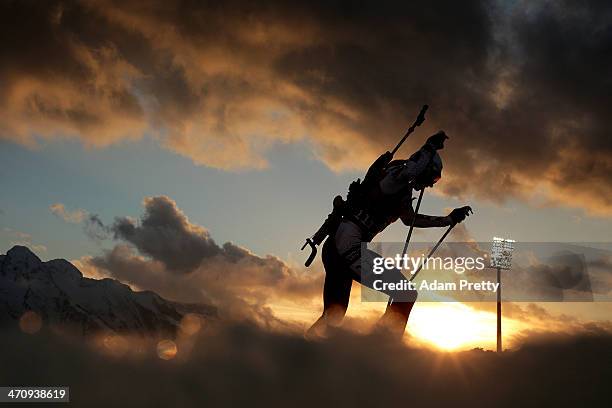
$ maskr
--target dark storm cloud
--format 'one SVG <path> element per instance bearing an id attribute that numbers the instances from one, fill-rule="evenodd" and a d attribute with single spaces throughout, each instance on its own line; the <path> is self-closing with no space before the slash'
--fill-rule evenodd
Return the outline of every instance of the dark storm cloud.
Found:
<path id="1" fill-rule="evenodd" d="M 500 161 L 499 169 L 505 169 L 525 186 L 532 184 L 537 185 L 538 180 L 546 182 L 554 198 L 602 212 L 609 212 L 611 203 L 612 147 L 610 132 L 612 122 L 607 112 L 612 101 L 612 8 L 608 2 L 556 2 L 511 9 L 509 13 L 505 52 L 499 60 L 509 72 L 507 80 L 510 91 L 501 117 L 492 115 L 477 122 L 486 126 L 484 134 L 490 137 L 502 136 L 503 148 L 487 149 L 483 140 L 474 144 L 484 147 L 482 156 Z"/>
<path id="2" fill-rule="evenodd" d="M 240 319 L 250 319 L 266 325 L 280 324 L 266 304 L 272 299 L 288 297 L 296 301 L 309 301 L 319 291 L 322 284 L 320 274 L 295 271 L 278 258 L 270 255 L 261 257 L 228 241 L 221 246 L 217 245 L 207 230 L 200 226 L 192 223 L 171 198 L 164 196 L 146 198 L 143 202 L 144 214 L 138 221 L 125 217 L 117 218 L 109 230 L 113 232 L 116 240 L 124 241 L 101 255 L 86 260 L 86 266 L 95 269 L 88 272 L 95 276 L 111 276 L 142 289 L 152 290 L 168 298 L 186 302 L 200 302 L 211 303 L 223 309 L 225 316 Z"/>
<path id="3" fill-rule="evenodd" d="M 419 147 L 424 134 L 443 127 L 451 137 L 444 154 L 446 174 L 438 189 L 452 196 L 472 196 L 497 201 L 512 197 L 530 200 L 536 191 L 546 204 L 562 203 L 602 214 L 612 212 L 611 189 L 612 164 L 609 109 L 612 96 L 612 22 L 610 2 L 342 2 L 226 2 L 149 2 L 146 7 L 132 1 L 6 2 L 2 4 L 2 65 L 0 135 L 31 144 L 33 136 L 52 137 L 62 133 L 81 138 L 88 144 L 104 145 L 126 137 L 138 137 L 148 129 L 163 145 L 193 159 L 196 163 L 227 169 L 264 167 L 266 150 L 274 143 L 310 139 L 316 155 L 333 169 L 365 168 L 376 155 L 392 146 L 423 102 L 432 106 L 423 130 L 412 138 L 403 152 Z"/>
<path id="4" fill-rule="evenodd" d="M 9 332 L 0 337 L 0 352 L 5 370 L 0 371 L 0 380 L 6 384 L 70 384 L 71 405 L 93 407 L 124 406 L 170 406 L 193 407 L 210 406 L 297 407 L 332 406 L 336 407 L 409 406 L 424 407 L 525 406 L 607 406 L 609 399 L 609 379 L 612 373 L 609 361 L 612 341 L 607 331 L 594 327 L 580 334 L 556 337 L 540 336 L 521 348 L 501 355 L 480 350 L 457 353 L 442 353 L 407 348 L 383 338 L 339 332 L 324 342 L 308 342 L 297 336 L 266 332 L 250 326 L 237 326 L 218 330 L 204 325 L 204 332 L 190 349 L 178 343 L 178 355 L 174 361 L 161 361 L 148 349 L 137 356 L 128 351 L 123 357 L 114 357 L 93 350 L 78 340 L 42 333 L 34 336 Z"/>
<path id="5" fill-rule="evenodd" d="M 488 9 L 477 3 L 456 2 L 442 7 L 416 5 L 405 12 L 396 9 L 393 16 L 365 19 L 349 14 L 348 21 L 338 21 L 338 28 L 349 40 L 336 39 L 335 46 L 312 46 L 284 55 L 280 65 L 295 81 L 315 90 L 323 101 L 333 96 L 363 113 L 355 127 L 373 139 L 381 140 L 379 151 L 393 144 L 401 124 L 387 118 L 406 120 L 406 113 L 415 111 L 420 101 L 431 101 L 430 124 L 446 129 L 452 137 L 444 154 L 448 178 L 440 186 L 446 193 L 459 196 L 471 194 L 500 201 L 509 196 L 529 198 L 534 188 L 543 188 L 551 201 L 558 198 L 569 204 L 601 212 L 610 211 L 612 164 L 609 110 L 612 92 L 612 21 L 609 3 L 557 3 L 553 6 L 534 3 Z"/>
<path id="6" fill-rule="evenodd" d="M 117 218 L 111 228 L 116 238 L 131 243 L 143 254 L 163 263 L 171 271 L 186 273 L 192 271 L 205 259 L 219 254 L 221 250 L 205 229 L 190 223 L 185 214 L 176 207 L 176 203 L 167 196 L 146 198 L 143 203 L 146 210 L 139 223 L 129 218 Z"/>

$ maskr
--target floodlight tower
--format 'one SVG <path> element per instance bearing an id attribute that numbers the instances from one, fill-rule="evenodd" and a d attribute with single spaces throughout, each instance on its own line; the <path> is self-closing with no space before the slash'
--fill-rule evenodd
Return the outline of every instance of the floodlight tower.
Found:
<path id="1" fill-rule="evenodd" d="M 490 266 L 497 269 L 497 281 L 498 285 L 497 296 L 497 352 L 502 352 L 502 340 L 501 317 L 501 269 L 511 269 L 512 254 L 514 247 L 514 240 L 494 237 L 491 252 L 491 262 Z"/>

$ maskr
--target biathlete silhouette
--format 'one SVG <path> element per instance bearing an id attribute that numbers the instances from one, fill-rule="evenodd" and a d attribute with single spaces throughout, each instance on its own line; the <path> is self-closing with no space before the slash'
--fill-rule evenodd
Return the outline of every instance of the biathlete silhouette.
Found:
<path id="1" fill-rule="evenodd" d="M 340 325 L 348 309 L 352 280 L 374 289 L 371 284 L 374 280 L 372 273 L 374 259 L 381 256 L 368 249 L 362 249 L 362 242 L 371 242 L 373 238 L 399 219 L 406 225 L 410 227 L 404 248 L 405 255 L 413 228 L 449 227 L 430 253 L 429 257 L 454 226 L 464 220 L 473 210 L 468 206 L 456 208 L 446 216 L 433 216 L 418 213 L 425 188 L 434 186 L 442 175 L 442 160 L 438 152 L 444 148 L 444 144 L 448 137 L 444 131 L 440 131 L 429 137 L 423 146 L 406 160 L 393 160 L 394 155 L 411 133 L 424 122 L 428 106 L 424 105 L 415 121 L 392 151 L 383 153 L 369 168 L 363 180 L 359 179 L 350 184 L 346 200 L 337 195 L 333 201 L 333 210 L 316 233 L 307 239 L 302 249 L 309 245 L 312 251 L 305 265 L 311 264 L 316 255 L 318 246 L 325 241 L 322 252 L 322 259 L 326 274 L 323 291 L 324 308 L 321 316 L 306 332 L 306 338 L 317 338 L 325 335 L 327 328 Z M 405 291 L 398 300 L 397 293 L 385 292 L 390 298 L 385 312 L 376 327 L 399 339 L 404 334 L 409 316 L 417 297 L 417 292 L 413 290 Z M 408 280 L 398 269 L 385 271 L 385 281 L 398 282 Z M 412 209 L 413 191 L 420 191 L 416 208 Z"/>

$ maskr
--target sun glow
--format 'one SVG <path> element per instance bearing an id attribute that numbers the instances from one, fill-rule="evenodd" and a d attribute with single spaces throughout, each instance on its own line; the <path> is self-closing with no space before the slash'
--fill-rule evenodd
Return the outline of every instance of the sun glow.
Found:
<path id="1" fill-rule="evenodd" d="M 454 350 L 478 347 L 493 349 L 496 339 L 496 314 L 486 311 L 476 310 L 464 304 L 447 302 L 445 303 L 417 304 L 411 314 L 407 330 L 417 342 L 421 342 L 443 350 Z M 506 334 L 514 333 L 516 326 L 515 322 L 508 320 L 503 323 Z"/>
<path id="2" fill-rule="evenodd" d="M 410 337 L 406 336 L 406 341 L 411 345 L 433 348 L 448 351 L 456 351 L 470 349 L 479 347 L 485 349 L 494 350 L 496 346 L 496 321 L 495 302 L 479 307 L 458 302 L 417 302 L 411 313 L 406 332 Z M 347 329 L 365 333 L 369 332 L 384 311 L 387 303 L 381 302 L 362 302 L 360 298 L 360 290 L 359 286 L 354 286 L 354 291 L 345 321 L 343 325 Z M 285 300 L 269 305 L 279 319 L 297 324 L 306 329 L 320 316 L 320 306 L 315 302 L 309 306 L 294 304 Z M 503 321 L 504 339 L 504 347 L 513 347 L 512 340 L 517 333 L 526 328 L 524 323 L 505 317 Z"/>

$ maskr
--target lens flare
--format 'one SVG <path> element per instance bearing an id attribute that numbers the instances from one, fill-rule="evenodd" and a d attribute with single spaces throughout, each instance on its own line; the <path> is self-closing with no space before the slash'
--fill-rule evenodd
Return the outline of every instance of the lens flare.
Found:
<path id="1" fill-rule="evenodd" d="M 38 313 L 31 311 L 26 311 L 21 317 L 19 321 L 19 326 L 22 331 L 29 334 L 34 334 L 38 332 L 42 327 L 42 319 Z"/>
<path id="2" fill-rule="evenodd" d="M 187 313 L 181 320 L 180 324 L 180 328 L 181 332 L 189 336 L 192 336 L 198 333 L 201 329 L 202 325 L 202 321 L 201 317 L 195 314 Z"/>
<path id="3" fill-rule="evenodd" d="M 175 342 L 171 340 L 161 340 L 157 345 L 157 353 L 159 358 L 165 360 L 170 360 L 176 357 L 178 350 L 177 346 Z"/>
<path id="4" fill-rule="evenodd" d="M 110 335 L 105 336 L 103 340 L 104 350 L 110 354 L 115 356 L 120 357 L 126 354 L 129 348 L 129 345 L 127 340 L 121 336 L 113 334 L 108 334 Z"/>

